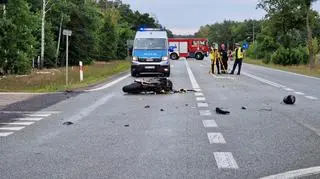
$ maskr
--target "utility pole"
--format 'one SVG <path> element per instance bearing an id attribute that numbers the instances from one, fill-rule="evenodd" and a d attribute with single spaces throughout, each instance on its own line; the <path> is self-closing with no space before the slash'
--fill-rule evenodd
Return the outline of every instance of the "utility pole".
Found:
<path id="1" fill-rule="evenodd" d="M 61 35 L 62 27 L 63 19 L 63 15 L 62 15 L 60 23 L 59 34 L 57 47 L 56 54 L 56 58 L 55 65 L 57 69 L 58 58 L 59 56 L 60 43 L 61 41 Z"/>

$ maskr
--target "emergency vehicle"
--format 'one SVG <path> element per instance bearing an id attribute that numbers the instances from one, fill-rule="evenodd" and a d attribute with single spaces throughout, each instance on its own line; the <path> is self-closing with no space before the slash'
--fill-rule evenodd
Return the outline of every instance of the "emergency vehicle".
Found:
<path id="1" fill-rule="evenodd" d="M 136 33 L 135 38 L 133 44 L 132 56 L 131 73 L 132 76 L 136 76 L 143 73 L 152 73 L 161 74 L 165 76 L 170 76 L 170 66 L 168 46 L 168 38 L 167 33 L 164 29 L 148 28 L 140 28 Z"/>
<path id="2" fill-rule="evenodd" d="M 181 57 L 190 58 L 194 58 L 198 60 L 202 60 L 209 54 L 209 50 L 208 39 L 206 38 L 169 38 L 168 41 L 169 41 L 169 45 L 170 57 L 172 60 L 176 60 L 180 58 Z"/>

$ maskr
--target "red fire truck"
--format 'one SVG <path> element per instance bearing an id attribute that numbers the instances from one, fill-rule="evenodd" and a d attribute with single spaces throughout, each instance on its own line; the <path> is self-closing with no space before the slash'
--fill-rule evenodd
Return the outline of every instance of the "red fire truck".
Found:
<path id="1" fill-rule="evenodd" d="M 170 53 L 170 57 L 172 60 L 176 60 L 180 58 L 180 57 L 191 58 L 195 58 L 198 60 L 203 60 L 205 56 L 208 56 L 209 50 L 208 39 L 204 38 L 169 38 L 168 41 L 169 41 Z"/>

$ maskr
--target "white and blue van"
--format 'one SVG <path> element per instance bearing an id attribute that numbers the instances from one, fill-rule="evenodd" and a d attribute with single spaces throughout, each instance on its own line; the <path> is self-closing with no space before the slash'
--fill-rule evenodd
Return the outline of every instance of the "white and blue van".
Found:
<path id="1" fill-rule="evenodd" d="M 167 77 L 170 76 L 170 65 L 168 47 L 168 39 L 167 32 L 161 29 L 145 28 L 140 28 L 137 32 L 135 36 L 132 52 L 132 56 L 131 75 L 136 76 L 143 73 L 153 73 L 162 75 Z"/>

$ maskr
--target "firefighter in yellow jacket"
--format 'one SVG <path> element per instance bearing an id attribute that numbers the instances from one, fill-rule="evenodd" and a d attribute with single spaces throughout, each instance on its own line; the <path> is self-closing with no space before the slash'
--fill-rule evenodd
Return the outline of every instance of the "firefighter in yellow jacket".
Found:
<path id="1" fill-rule="evenodd" d="M 220 54 L 221 53 L 219 53 L 217 48 L 212 47 L 210 52 L 211 66 L 211 73 L 214 74 L 214 67 L 216 64 L 218 74 L 220 74 L 219 62 Z"/>
<path id="2" fill-rule="evenodd" d="M 237 64 L 238 66 L 238 71 L 237 75 L 240 75 L 242 64 L 242 63 L 244 56 L 243 48 L 241 47 L 239 43 L 236 43 L 236 48 L 234 54 L 235 58 L 235 62 L 234 63 L 233 68 L 230 74 L 234 74 L 234 72 L 236 68 Z"/>

